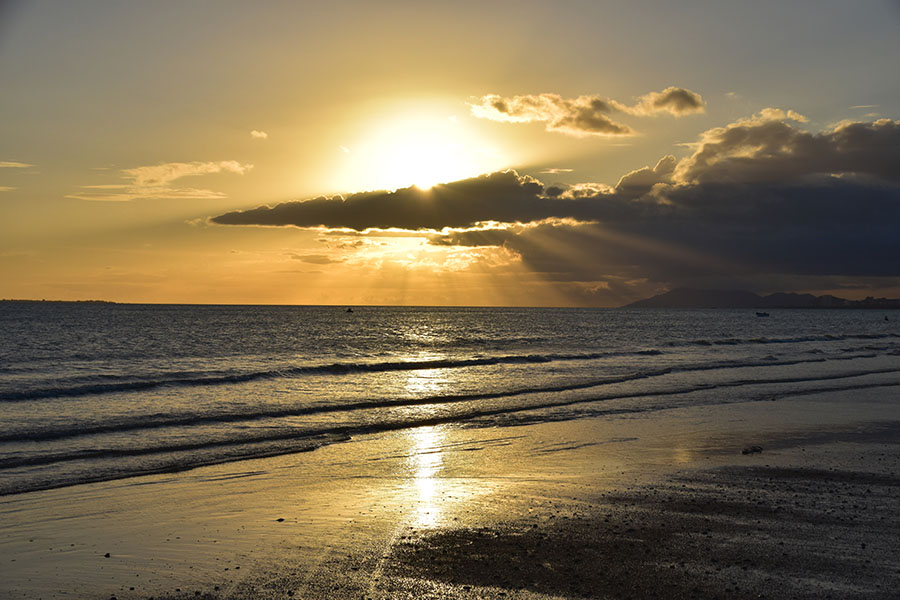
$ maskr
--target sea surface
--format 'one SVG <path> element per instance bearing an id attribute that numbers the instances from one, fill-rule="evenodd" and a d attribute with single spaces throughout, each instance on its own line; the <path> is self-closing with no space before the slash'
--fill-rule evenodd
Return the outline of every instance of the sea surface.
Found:
<path id="1" fill-rule="evenodd" d="M 462 427 L 505 427 L 546 421 L 665 410 L 673 407 L 763 401 L 818 391 L 900 386 L 900 316 L 865 310 L 772 310 L 769 317 L 758 317 L 753 310 L 677 310 L 361 307 L 349 312 L 343 307 L 131 305 L 89 303 L 5 302 L 0 303 L 0 495 L 169 471 L 253 457 L 314 450 L 326 444 L 348 443 L 365 434 L 441 423 Z"/>

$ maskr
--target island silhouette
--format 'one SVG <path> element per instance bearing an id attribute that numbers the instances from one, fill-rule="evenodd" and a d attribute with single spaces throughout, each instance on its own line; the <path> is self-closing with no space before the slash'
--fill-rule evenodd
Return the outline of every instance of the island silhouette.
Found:
<path id="1" fill-rule="evenodd" d="M 625 305 L 623 308 L 742 308 L 753 309 L 764 308 L 768 309 L 785 308 L 820 309 L 900 309 L 900 299 L 893 299 L 868 297 L 862 300 L 851 300 L 829 295 L 817 296 L 810 294 L 803 294 L 779 292 L 764 296 L 745 290 L 706 290 L 687 288 L 677 288 L 670 291 Z"/>

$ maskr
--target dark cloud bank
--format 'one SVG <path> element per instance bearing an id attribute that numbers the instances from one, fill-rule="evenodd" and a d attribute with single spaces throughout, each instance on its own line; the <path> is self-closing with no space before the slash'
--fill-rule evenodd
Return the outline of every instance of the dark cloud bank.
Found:
<path id="1" fill-rule="evenodd" d="M 788 121 L 800 116 L 770 109 L 750 119 L 704 133 L 693 155 L 677 162 L 672 156 L 623 176 L 616 187 L 546 188 L 535 179 L 508 171 L 442 185 L 426 190 L 415 188 L 295 202 L 224 214 L 211 219 L 217 224 L 344 228 L 358 231 L 392 228 L 429 231 L 432 244 L 459 246 L 504 246 L 518 253 L 527 266 L 547 279 L 571 283 L 601 282 L 600 290 L 629 279 L 663 287 L 687 284 L 768 286 L 784 289 L 787 282 L 831 281 L 828 285 L 854 287 L 854 278 L 898 278 L 900 269 L 900 121 L 882 120 L 871 123 L 845 123 L 821 133 L 807 133 Z M 520 225 L 490 226 L 486 222 Z"/>
<path id="2" fill-rule="evenodd" d="M 341 196 L 316 198 L 311 200 L 283 203 L 273 207 L 261 207 L 245 211 L 228 213 L 211 219 L 215 223 L 229 225 L 254 225 L 343 228 L 358 230 L 397 228 L 413 230 L 439 230 L 445 227 L 468 227 L 477 222 L 489 220 L 511 222 L 538 218 L 546 211 L 546 202 L 543 196 L 543 187 L 538 181 L 520 177 L 512 172 L 500 172 L 485 176 L 436 186 L 426 191 L 413 187 L 390 192 L 379 191 L 354 194 L 345 199 Z"/>

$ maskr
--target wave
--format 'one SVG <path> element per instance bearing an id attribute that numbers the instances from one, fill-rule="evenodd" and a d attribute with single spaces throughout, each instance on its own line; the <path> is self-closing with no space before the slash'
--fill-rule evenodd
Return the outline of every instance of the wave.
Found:
<path id="1" fill-rule="evenodd" d="M 668 347 L 699 346 L 720 346 L 782 344 L 820 342 L 829 342 L 851 340 L 874 340 L 896 338 L 900 338 L 900 334 L 887 332 L 876 334 L 825 334 L 809 336 L 783 337 L 769 338 L 765 337 L 747 338 L 730 338 L 698 339 L 686 341 L 675 341 L 669 342 Z"/>
<path id="2" fill-rule="evenodd" d="M 163 387 L 191 387 L 243 383 L 259 380 L 314 375 L 344 375 L 349 374 L 460 368 L 512 364 L 533 364 L 565 361 L 592 360 L 628 356 L 651 356 L 663 354 L 659 350 L 647 349 L 627 352 L 613 352 L 562 354 L 531 354 L 416 361 L 338 362 L 322 365 L 297 366 L 239 373 L 215 374 L 208 372 L 177 372 L 165 373 L 155 379 L 133 380 L 127 376 L 109 375 L 96 375 L 91 377 L 89 383 L 78 383 L 78 379 L 70 385 L 5 392 L 0 392 L 0 401 L 15 401 L 93 395 L 148 390 Z"/>
<path id="3" fill-rule="evenodd" d="M 305 439 L 285 439 L 282 444 L 275 440 L 250 440 L 244 443 L 196 444 L 194 455 L 178 454 L 166 451 L 134 452 L 97 451 L 89 455 L 65 457 L 61 462 L 159 454 L 155 462 L 144 462 L 140 466 L 111 464 L 103 467 L 92 464 L 92 468 L 80 471 L 39 475 L 23 479 L 13 476 L 0 480 L 0 496 L 14 495 L 36 491 L 61 488 L 82 484 L 119 480 L 138 476 L 185 471 L 199 467 L 250 459 L 312 451 L 326 445 L 349 440 L 349 436 L 339 434 L 330 436 L 324 435 L 311 436 Z M 23 461 L 23 467 L 46 467 L 49 463 L 38 461 Z M 225 448 L 231 449 L 216 453 Z"/>
<path id="4" fill-rule="evenodd" d="M 686 365 L 641 371 L 623 375 L 545 386 L 534 386 L 470 394 L 449 394 L 399 399 L 377 399 L 327 405 L 297 406 L 266 410 L 199 415 L 195 414 L 175 415 L 141 415 L 133 419 L 95 425 L 74 423 L 69 426 L 40 430 L 32 429 L 0 433 L 0 442 L 49 441 L 93 435 L 121 433 L 175 427 L 191 427 L 293 417 L 430 405 L 459 403 L 502 398 L 511 398 L 525 395 L 558 393 L 626 383 L 677 373 L 712 371 L 724 369 L 791 366 L 801 364 L 827 362 L 825 358 L 796 359 L 787 361 L 773 362 L 769 356 L 757 362 L 725 361 L 713 364 Z M 896 372 L 896 369 L 876 369 L 828 375 L 820 375 L 810 378 L 776 378 L 768 380 L 757 378 L 720 383 L 713 386 L 746 385 L 750 383 L 798 383 L 806 381 L 835 379 Z M 643 390 L 636 395 L 665 395 L 669 392 L 655 390 L 651 392 Z M 875 355 L 856 355 L 851 357 L 841 357 L 831 360 L 852 360 L 858 358 L 870 358 Z M 599 399 L 623 398 L 631 396 L 618 394 L 613 396 L 598 396 Z"/>
<path id="5" fill-rule="evenodd" d="M 261 436 L 164 446 L 155 446 L 125 449 L 104 449 L 77 451 L 73 453 L 13 458 L 0 461 L 0 468 L 44 467 L 60 463 L 157 455 L 157 463 L 145 463 L 138 467 L 99 469 L 94 468 L 59 479 L 33 479 L 26 483 L 10 481 L 10 485 L 0 485 L 0 496 L 86 483 L 111 480 L 158 473 L 183 471 L 202 466 L 313 450 L 328 444 L 351 440 L 353 436 L 454 423 L 467 422 L 473 426 L 520 425 L 542 422 L 576 419 L 588 415 L 644 413 L 672 408 L 670 404 L 661 403 L 624 407 L 596 408 L 582 413 L 534 415 L 534 410 L 570 407 L 576 405 L 589 405 L 608 400 L 679 395 L 722 388 L 761 384 L 806 382 L 856 378 L 873 373 L 836 375 L 822 378 L 793 378 L 735 381 L 713 386 L 687 386 L 649 393 L 644 392 L 603 397 L 581 397 L 559 402 L 547 402 L 518 406 L 506 406 L 473 411 L 462 415 L 386 421 L 325 428 L 302 433 L 290 432 L 271 433 Z M 783 396 L 790 396 L 900 386 L 900 381 L 854 382 L 848 385 L 833 385 L 803 390 L 788 390 Z M 770 391 L 755 397 L 736 401 L 742 402 L 772 399 Z M 705 400 L 696 405 L 727 404 L 728 400 Z M 512 419 L 501 423 L 495 420 L 480 423 L 475 420 L 492 417 Z"/>
<path id="6" fill-rule="evenodd" d="M 464 368 L 511 364 L 536 364 L 556 362 L 583 361 L 632 356 L 660 356 L 667 353 L 658 349 L 651 348 L 621 352 L 561 353 L 507 355 L 452 359 L 439 359 L 416 361 L 337 362 L 320 365 L 289 366 L 284 368 L 231 373 L 216 371 L 179 371 L 162 373 L 153 378 L 136 380 L 132 376 L 99 374 L 83 378 L 71 379 L 67 385 L 11 391 L 0 391 L 0 402 L 23 401 L 145 391 L 166 387 L 195 387 L 237 384 L 268 379 L 291 378 L 306 376 L 338 376 L 350 374 Z M 798 342 L 821 338 L 784 338 L 769 340 L 756 339 L 744 340 L 694 340 L 686 345 L 725 345 Z M 863 348 L 843 348 L 842 352 L 851 353 L 863 349 L 893 354 L 893 347 L 874 347 L 870 345 Z M 848 339 L 869 339 L 875 336 L 836 336 L 833 341 Z M 822 349 L 810 349 L 807 354 L 821 354 Z M 900 337 L 893 334 L 885 334 L 876 337 Z M 852 355 L 848 358 L 856 358 L 860 355 Z"/>
<path id="7" fill-rule="evenodd" d="M 780 396 L 792 396 L 824 392 L 900 386 L 900 379 L 875 381 L 859 379 L 867 376 L 899 373 L 896 368 L 805 376 L 737 379 L 712 383 L 687 384 L 651 390 L 613 391 L 548 398 L 542 395 L 530 401 L 488 405 L 477 405 L 461 413 L 407 418 L 358 419 L 348 424 L 326 424 L 299 431 L 291 426 L 256 428 L 233 428 L 231 438 L 204 440 L 198 437 L 193 441 L 167 445 L 156 442 L 152 436 L 136 437 L 150 444 L 128 448 L 95 448 L 26 456 L 10 456 L 0 461 L 0 468 L 7 469 L 10 477 L 0 485 L 0 496 L 85 483 L 118 479 L 156 473 L 183 471 L 201 466 L 313 450 L 327 444 L 349 440 L 358 435 L 453 423 L 475 427 L 526 424 L 534 422 L 576 419 L 589 414 L 582 410 L 536 414 L 536 410 L 584 406 L 592 417 L 607 414 L 639 413 L 670 408 L 676 405 L 661 398 L 735 387 L 774 384 L 818 383 L 825 384 L 800 389 L 790 388 L 776 392 Z M 371 408 L 459 402 L 481 398 L 495 398 L 594 387 L 615 381 L 605 380 L 572 385 L 518 390 L 504 393 L 435 397 L 404 401 L 383 401 L 366 403 Z M 772 399 L 773 390 L 767 389 L 747 395 L 716 394 L 700 400 L 699 404 L 718 404 Z M 80 462 L 78 469 L 55 474 L 54 465 Z M 641 400 L 637 405 L 601 404 L 609 400 Z M 635 374 L 632 378 L 649 377 L 682 369 L 665 369 L 654 373 Z M 317 407 L 328 410 L 349 409 L 345 407 Z M 142 456 L 138 462 L 120 460 Z"/>

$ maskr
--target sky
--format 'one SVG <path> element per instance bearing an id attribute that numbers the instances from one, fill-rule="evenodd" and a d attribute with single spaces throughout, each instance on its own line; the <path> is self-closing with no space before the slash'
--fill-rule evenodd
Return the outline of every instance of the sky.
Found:
<path id="1" fill-rule="evenodd" d="M 757 2 L 685 1 L 311 2 L 188 1 L 0 1 L 0 298 L 235 304 L 617 306 L 678 287 L 826 293 L 851 298 L 900 295 L 900 5 L 896 0 Z"/>

